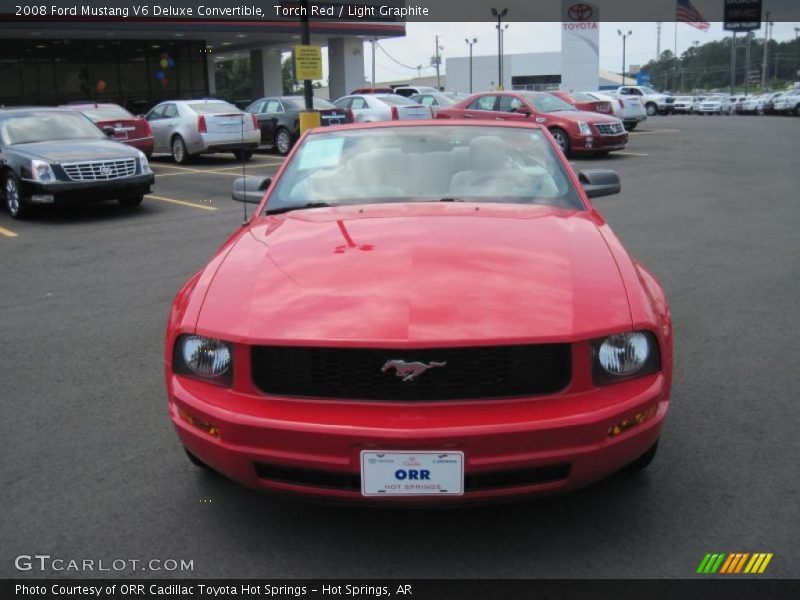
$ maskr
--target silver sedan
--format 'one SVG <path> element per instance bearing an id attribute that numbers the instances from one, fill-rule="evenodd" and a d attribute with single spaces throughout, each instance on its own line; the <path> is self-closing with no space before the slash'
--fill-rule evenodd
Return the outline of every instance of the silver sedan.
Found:
<path id="1" fill-rule="evenodd" d="M 396 120 L 408 120 L 433 119 L 433 114 L 430 108 L 417 103 L 397 94 L 361 94 L 342 97 L 333 103 L 339 108 L 352 111 L 353 121 L 357 123 Z"/>
<path id="2" fill-rule="evenodd" d="M 182 164 L 190 161 L 193 156 L 206 153 L 231 152 L 240 160 L 248 160 L 260 143 L 261 132 L 257 122 L 253 115 L 245 113 L 235 106 L 224 101 L 208 99 L 209 100 L 183 100 L 162 102 L 153 108 L 146 116 L 154 135 L 154 153 L 171 154 L 176 163 Z"/>

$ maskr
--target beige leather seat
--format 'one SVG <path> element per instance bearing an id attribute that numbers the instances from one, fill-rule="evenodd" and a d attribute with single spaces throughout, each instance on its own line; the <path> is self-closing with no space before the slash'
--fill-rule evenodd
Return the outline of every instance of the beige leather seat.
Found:
<path id="1" fill-rule="evenodd" d="M 451 180 L 448 193 L 455 197 L 496 196 L 524 196 L 530 194 L 530 179 L 523 174 L 511 169 L 511 164 L 508 157 L 505 146 L 500 138 L 492 136 L 480 136 L 471 141 L 469 150 L 470 156 L 470 170 L 455 173 Z"/>

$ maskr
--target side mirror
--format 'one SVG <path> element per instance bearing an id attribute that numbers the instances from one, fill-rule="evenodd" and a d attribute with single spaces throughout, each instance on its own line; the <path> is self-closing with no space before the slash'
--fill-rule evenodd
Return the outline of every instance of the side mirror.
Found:
<path id="1" fill-rule="evenodd" d="M 532 113 L 531 109 L 525 106 L 519 108 L 517 112 L 520 114 L 524 115 L 526 117 L 530 117 Z"/>
<path id="2" fill-rule="evenodd" d="M 232 199 L 236 201 L 255 204 L 260 204 L 265 192 L 272 183 L 272 179 L 267 177 L 265 178 L 254 176 L 239 178 L 234 180 L 232 187 Z"/>
<path id="3" fill-rule="evenodd" d="M 103 132 L 108 138 L 113 138 L 115 134 L 115 128 L 111 126 L 105 126 L 101 128 Z"/>
<path id="4" fill-rule="evenodd" d="M 581 184 L 588 197 L 592 198 L 616 194 L 621 191 L 621 182 L 619 176 L 615 171 L 604 169 L 589 169 L 578 172 L 578 177 Z"/>

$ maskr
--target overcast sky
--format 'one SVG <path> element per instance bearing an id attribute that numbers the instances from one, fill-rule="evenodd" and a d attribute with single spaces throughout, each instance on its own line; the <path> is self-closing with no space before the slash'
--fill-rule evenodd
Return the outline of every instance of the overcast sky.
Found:
<path id="1" fill-rule="evenodd" d="M 429 23 L 409 22 L 405 38 L 383 40 L 379 43 L 397 60 L 411 67 L 421 66 L 428 67 L 435 50 L 435 36 L 439 33 L 443 58 L 469 55 L 465 38 L 479 38 L 474 48 L 474 55 L 497 55 L 497 35 L 495 23 L 490 22 L 442 23 Z M 600 68 L 618 72 L 621 68 L 622 42 L 616 30 L 632 31 L 632 35 L 627 39 L 626 64 L 644 64 L 656 56 L 657 23 L 600 23 Z M 560 51 L 561 23 L 519 23 L 511 22 L 505 34 L 504 49 L 505 54 L 553 51 Z M 701 44 L 731 35 L 722 29 L 722 23 L 713 23 L 706 33 L 683 23 L 678 23 L 677 28 L 678 54 L 682 53 L 697 39 Z M 402 67 L 377 50 L 376 69 L 378 82 L 415 78 L 417 71 Z M 774 23 L 773 39 L 783 41 L 793 39 L 799 23 Z M 673 50 L 675 38 L 675 23 L 663 23 L 660 48 Z M 365 66 L 367 80 L 371 75 L 371 53 L 369 44 L 365 44 Z M 422 69 L 422 75 L 431 75 L 436 72 L 431 68 Z M 763 28 L 755 33 L 761 38 L 764 34 Z"/>

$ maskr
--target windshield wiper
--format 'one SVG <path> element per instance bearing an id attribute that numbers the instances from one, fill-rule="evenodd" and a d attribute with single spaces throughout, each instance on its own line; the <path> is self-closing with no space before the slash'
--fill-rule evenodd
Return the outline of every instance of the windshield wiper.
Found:
<path id="1" fill-rule="evenodd" d="M 439 202 L 462 202 L 466 201 L 462 198 L 454 197 L 447 197 L 439 199 Z"/>
<path id="2" fill-rule="evenodd" d="M 313 202 L 300 205 L 295 205 L 266 210 L 265 215 L 275 215 L 302 209 L 319 208 L 334 207 L 335 205 L 323 202 Z"/>

